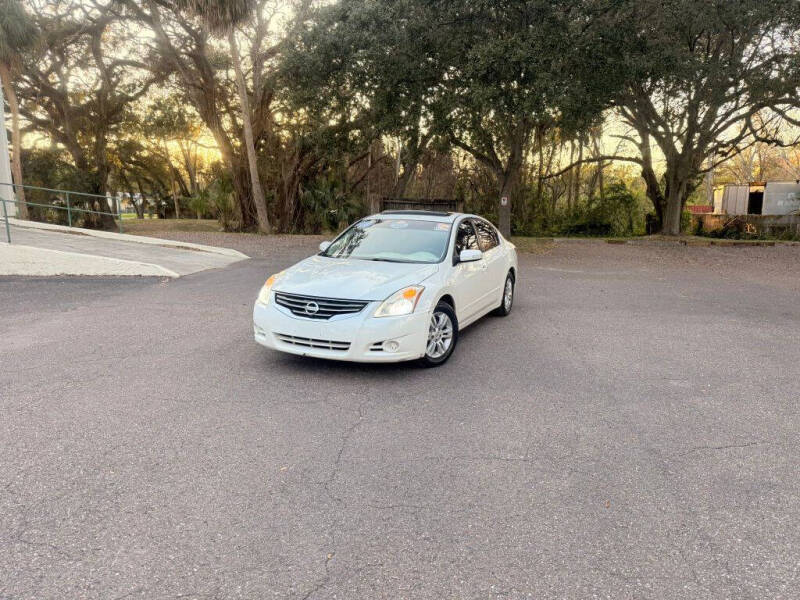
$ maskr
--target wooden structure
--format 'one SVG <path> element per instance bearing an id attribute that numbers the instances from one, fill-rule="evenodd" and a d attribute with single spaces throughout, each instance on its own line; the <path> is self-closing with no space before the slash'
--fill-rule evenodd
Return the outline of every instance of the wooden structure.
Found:
<path id="1" fill-rule="evenodd" d="M 385 210 L 425 210 L 451 212 L 463 212 L 463 200 L 447 199 L 407 198 L 392 198 L 384 197 L 377 202 L 377 206 L 372 206 L 373 212 L 381 212 Z"/>

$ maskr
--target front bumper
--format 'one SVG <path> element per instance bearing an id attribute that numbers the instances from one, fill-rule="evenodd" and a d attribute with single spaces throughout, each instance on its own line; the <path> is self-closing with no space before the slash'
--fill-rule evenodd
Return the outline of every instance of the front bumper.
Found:
<path id="1" fill-rule="evenodd" d="M 360 313 L 326 320 L 319 320 L 296 317 L 287 310 L 275 304 L 274 300 L 267 305 L 255 303 L 253 315 L 255 341 L 266 347 L 291 354 L 344 361 L 365 362 L 398 362 L 416 359 L 423 356 L 426 349 L 430 317 L 427 310 L 420 306 L 413 315 L 376 318 L 372 316 L 380 302 L 371 302 Z M 396 342 L 397 348 L 391 352 L 393 345 L 386 342 Z"/>

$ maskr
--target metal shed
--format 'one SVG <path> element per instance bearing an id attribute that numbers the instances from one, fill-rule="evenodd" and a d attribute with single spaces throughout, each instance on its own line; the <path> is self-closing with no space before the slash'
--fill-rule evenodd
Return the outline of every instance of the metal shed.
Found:
<path id="1" fill-rule="evenodd" d="M 782 215 L 795 214 L 800 211 L 800 181 L 792 182 L 768 182 L 765 188 L 763 206 L 761 214 L 768 215 Z"/>
<path id="2" fill-rule="evenodd" d="M 748 214 L 748 206 L 750 191 L 750 185 L 738 185 L 730 184 L 725 186 L 723 192 L 719 209 L 719 214 L 724 214 L 739 215 Z M 715 205 L 715 213 L 717 208 Z"/>

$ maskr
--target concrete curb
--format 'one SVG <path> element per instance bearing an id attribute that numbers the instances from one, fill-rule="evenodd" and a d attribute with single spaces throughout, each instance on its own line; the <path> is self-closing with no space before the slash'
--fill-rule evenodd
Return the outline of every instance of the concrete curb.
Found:
<path id="1" fill-rule="evenodd" d="M 121 241 L 193 250 L 243 259 L 250 257 L 234 249 L 197 244 L 150 237 L 73 227 L 9 218 L 9 223 L 16 227 L 45 230 L 116 240 Z"/>
<path id="2" fill-rule="evenodd" d="M 178 278 L 180 274 L 156 264 L 50 249 L 46 249 L 2 242 L 0 246 L 0 276 L 55 276 L 64 275 L 87 276 L 141 276 Z"/>

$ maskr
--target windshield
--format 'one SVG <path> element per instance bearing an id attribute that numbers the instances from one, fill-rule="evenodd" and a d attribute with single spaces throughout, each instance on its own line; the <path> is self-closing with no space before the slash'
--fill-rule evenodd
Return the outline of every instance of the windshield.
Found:
<path id="1" fill-rule="evenodd" d="M 334 258 L 351 258 L 380 261 L 418 263 L 436 263 L 442 261 L 447 249 L 451 225 L 447 223 L 431 221 L 392 219 L 366 219 L 356 223 L 335 240 L 321 255 Z"/>

